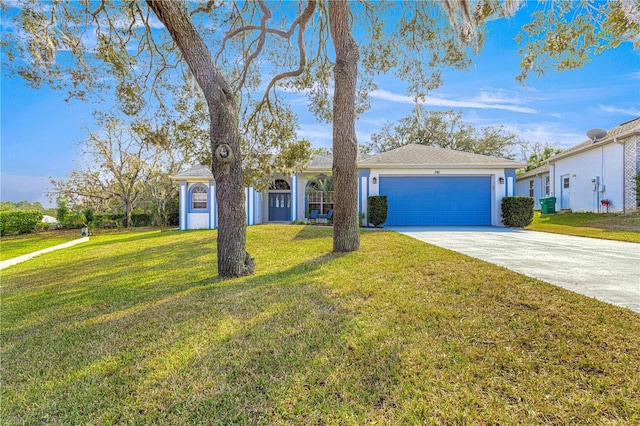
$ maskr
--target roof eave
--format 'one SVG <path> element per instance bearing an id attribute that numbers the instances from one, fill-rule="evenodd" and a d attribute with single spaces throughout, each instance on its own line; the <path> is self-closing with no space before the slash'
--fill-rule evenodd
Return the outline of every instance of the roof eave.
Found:
<path id="1" fill-rule="evenodd" d="M 592 149 L 613 143 L 619 142 L 623 139 L 626 139 L 632 136 L 640 136 L 640 129 L 633 129 L 633 130 L 611 137 L 606 138 L 579 149 L 565 153 L 566 154 L 560 153 L 555 156 L 548 159 L 547 162 L 552 163 L 558 160 L 565 158 L 584 152 L 588 151 Z"/>
<path id="2" fill-rule="evenodd" d="M 170 176 L 170 179 L 176 181 L 190 181 L 188 182 L 194 181 L 211 180 L 215 180 L 213 176 Z"/>
<path id="3" fill-rule="evenodd" d="M 486 169 L 507 168 L 518 169 L 526 166 L 526 163 L 502 163 L 480 164 L 477 163 L 471 164 L 458 163 L 454 164 L 390 164 L 365 164 L 359 163 L 358 168 L 369 168 L 373 169 L 377 168 L 386 169 L 458 169 L 462 168 L 471 169 Z"/>

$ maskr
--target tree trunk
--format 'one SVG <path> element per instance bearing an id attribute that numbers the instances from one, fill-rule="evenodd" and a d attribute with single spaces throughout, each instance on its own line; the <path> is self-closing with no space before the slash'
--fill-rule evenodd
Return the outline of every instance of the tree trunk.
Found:
<path id="1" fill-rule="evenodd" d="M 123 227 L 125 228 L 129 228 L 131 224 L 131 213 L 132 215 L 130 203 L 128 200 L 124 200 L 124 208 Z"/>
<path id="2" fill-rule="evenodd" d="M 357 157 L 358 151 L 355 128 L 355 107 L 357 76 L 357 69 L 359 58 L 358 47 L 354 40 L 349 22 L 350 14 L 348 1 L 331 0 L 328 9 L 331 34 L 336 54 L 336 62 L 334 68 L 335 87 L 333 105 L 333 168 L 334 190 L 334 252 L 348 252 L 357 250 L 359 246 L 359 219 L 357 207 L 358 186 Z"/>
<path id="3" fill-rule="evenodd" d="M 167 29 L 177 45 L 203 93 L 207 103 L 211 122 L 210 133 L 212 156 L 212 172 L 216 181 L 218 210 L 218 274 L 223 277 L 234 277 L 253 274 L 255 266 L 254 261 L 246 252 L 246 226 L 243 170 L 239 142 L 238 111 L 234 96 L 229 86 L 214 65 L 211 54 L 191 21 L 183 2 L 172 0 L 147 0 L 147 3 Z M 215 155 L 216 151 L 223 155 Z M 225 156 L 230 151 L 231 155 Z"/>

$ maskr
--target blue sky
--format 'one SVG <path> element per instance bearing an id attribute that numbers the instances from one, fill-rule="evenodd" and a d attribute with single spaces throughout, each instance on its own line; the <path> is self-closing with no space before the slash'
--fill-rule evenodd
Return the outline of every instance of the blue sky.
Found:
<path id="1" fill-rule="evenodd" d="M 521 24 L 527 20 L 526 13 L 520 12 L 514 19 L 490 22 L 484 48 L 475 58 L 469 71 L 448 71 L 443 74 L 444 85 L 431 93 L 425 104 L 427 109 L 460 110 L 466 122 L 481 126 L 502 124 L 528 141 L 546 143 L 565 148 L 586 140 L 586 131 L 595 127 L 609 129 L 640 115 L 640 52 L 633 50 L 631 43 L 624 43 L 617 48 L 593 57 L 591 62 L 581 69 L 561 72 L 550 70 L 542 77 L 531 75 L 523 86 L 514 80 L 519 71 L 518 45 L 514 41 Z M 63 102 L 63 93 L 44 88 L 38 90 L 30 89 L 18 78 L 8 78 L 3 72 L 1 83 L 1 139 L 0 164 L 2 201 L 40 201 L 44 206 L 52 205 L 45 196 L 50 177 L 61 178 L 78 167 L 79 144 L 87 134 L 83 127 L 92 125 L 91 113 L 95 107 L 75 101 Z M 356 124 L 359 144 L 367 144 L 371 134 L 377 132 L 387 120 L 397 120 L 410 113 L 413 100 L 405 95 L 405 83 L 385 75 L 377 80 L 379 89 L 371 95 L 371 109 L 360 117 Z M 331 147 L 331 125 L 317 123 L 306 109 L 306 101 L 301 97 L 293 100 L 301 120 L 299 136 L 309 139 L 317 147 Z"/>

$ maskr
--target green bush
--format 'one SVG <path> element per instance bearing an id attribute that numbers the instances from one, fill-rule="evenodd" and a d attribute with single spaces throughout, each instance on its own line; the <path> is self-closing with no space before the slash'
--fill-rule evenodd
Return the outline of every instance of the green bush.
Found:
<path id="1" fill-rule="evenodd" d="M 123 214 L 96 214 L 94 217 L 93 226 L 97 228 L 114 228 L 121 227 L 124 216 Z"/>
<path id="2" fill-rule="evenodd" d="M 384 223 L 387 219 L 388 205 L 387 200 L 387 196 L 368 196 L 368 210 L 367 214 L 368 218 L 368 222 L 372 224 L 376 227 Z"/>
<path id="3" fill-rule="evenodd" d="M 153 217 L 151 214 L 145 213 L 140 213 L 136 212 L 131 214 L 131 226 L 136 227 L 152 226 Z"/>
<path id="4" fill-rule="evenodd" d="M 515 196 L 513 197 L 502 197 L 502 217 L 504 225 L 510 227 L 524 227 L 530 225 L 533 219 L 533 212 L 535 201 L 533 197 Z"/>
<path id="5" fill-rule="evenodd" d="M 175 197 L 171 202 L 167 208 L 166 217 L 167 215 L 167 221 L 166 225 L 175 226 L 179 225 L 179 198 Z"/>
<path id="6" fill-rule="evenodd" d="M 83 213 L 70 210 L 64 215 L 64 219 L 61 221 L 58 219 L 62 228 L 67 229 L 79 229 L 87 225 L 87 221 Z"/>
<path id="7" fill-rule="evenodd" d="M 0 212 L 0 235 L 34 232 L 42 221 L 43 215 L 41 212 L 35 211 L 22 211 L 19 210 L 15 211 L 6 211 Z"/>

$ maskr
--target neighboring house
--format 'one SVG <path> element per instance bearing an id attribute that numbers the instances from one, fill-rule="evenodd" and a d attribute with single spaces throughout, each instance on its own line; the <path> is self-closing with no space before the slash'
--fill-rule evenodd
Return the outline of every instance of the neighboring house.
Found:
<path id="1" fill-rule="evenodd" d="M 551 182 L 548 163 L 541 166 L 516 176 L 516 194 L 522 196 L 533 197 L 535 200 L 535 209 L 540 209 L 540 198 L 552 197 Z"/>
<path id="2" fill-rule="evenodd" d="M 358 161 L 358 211 L 366 216 L 367 197 L 373 195 L 388 195 L 388 218 L 384 225 L 501 225 L 500 200 L 505 196 L 515 194 L 515 180 L 516 170 L 526 165 L 516 161 L 421 145 L 408 145 Z M 251 188 L 246 188 L 246 204 L 247 224 L 304 220 L 312 210 L 318 210 L 320 214 L 327 214 L 333 207 L 333 194 L 309 193 L 304 190 L 313 177 L 322 177 L 331 174 L 332 155 L 316 155 L 303 171 L 292 176 L 277 176 L 270 188 L 260 193 Z M 211 171 L 201 165 L 172 177 L 180 185 L 180 229 L 217 228 L 217 207 L 215 202 L 216 186 Z"/>
<path id="3" fill-rule="evenodd" d="M 58 222 L 58 220 L 54 217 L 47 215 L 43 215 L 41 222 L 46 223 L 57 224 Z"/>
<path id="4" fill-rule="evenodd" d="M 637 203 L 634 177 L 640 172 L 640 117 L 608 130 L 605 135 L 594 141 L 589 140 L 565 150 L 546 161 L 543 166 L 517 176 L 516 194 L 522 196 L 533 196 L 536 200 L 536 205 L 539 209 L 539 199 L 550 196 L 556 197 L 556 210 L 567 209 L 576 212 L 603 212 L 607 211 L 612 212 L 631 212 L 637 210 Z M 605 199 L 608 207 L 602 203 Z"/>

